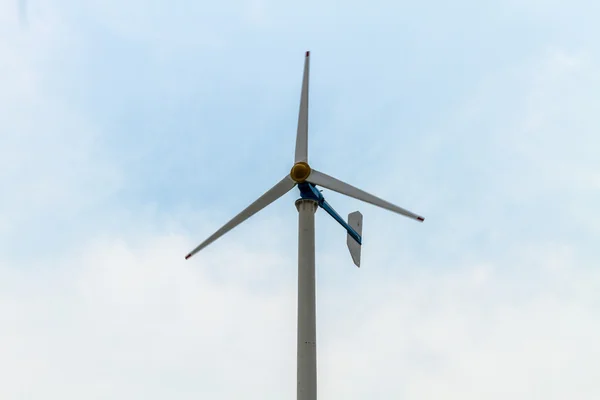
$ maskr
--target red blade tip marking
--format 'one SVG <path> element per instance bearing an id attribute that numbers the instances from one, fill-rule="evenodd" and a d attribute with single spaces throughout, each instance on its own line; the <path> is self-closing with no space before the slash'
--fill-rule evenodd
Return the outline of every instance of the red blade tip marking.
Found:
<path id="1" fill-rule="evenodd" d="M 186 255 L 185 259 L 187 260 L 188 259 L 191 257 L 191 254 L 187 254 L 189 255 Z"/>
<path id="2" fill-rule="evenodd" d="M 306 57 L 309 57 L 310 53 L 310 51 L 306 51 Z"/>
<path id="3" fill-rule="evenodd" d="M 417 221 L 418 220 L 422 222 L 424 221 L 424 218 L 422 217 L 417 217 Z"/>

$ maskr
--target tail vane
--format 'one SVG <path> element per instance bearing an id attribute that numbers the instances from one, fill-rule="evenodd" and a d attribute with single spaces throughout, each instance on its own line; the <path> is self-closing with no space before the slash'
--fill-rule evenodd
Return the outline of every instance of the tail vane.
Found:
<path id="1" fill-rule="evenodd" d="M 361 250 L 361 243 L 357 242 L 351 235 L 349 230 L 347 236 L 347 245 L 351 256 L 356 266 L 360 268 Z M 349 214 L 348 217 L 348 225 L 362 238 L 362 234 L 363 216 L 358 210 L 354 212 Z"/>

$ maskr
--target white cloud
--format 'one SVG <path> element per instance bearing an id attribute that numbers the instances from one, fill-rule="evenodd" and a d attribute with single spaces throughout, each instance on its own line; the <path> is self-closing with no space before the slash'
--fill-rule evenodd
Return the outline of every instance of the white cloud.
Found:
<path id="1" fill-rule="evenodd" d="M 230 242 L 225 260 L 217 251 L 187 263 L 181 259 L 192 243 L 180 235 L 163 235 L 139 240 L 118 239 L 98 240 L 64 259 L 18 271 L 13 264 L 2 264 L 1 316 L 3 321 L 1 370 L 7 378 L 0 392 L 4 398 L 105 398 L 109 397 L 156 398 L 173 395 L 189 398 L 210 394 L 212 398 L 280 398 L 293 396 L 295 369 L 295 274 L 280 274 L 279 269 L 294 269 L 294 257 L 281 257 L 276 249 L 253 251 Z M 390 281 L 376 274 L 375 266 L 357 272 L 350 268 L 346 271 L 352 281 L 348 287 L 319 287 L 319 374 L 321 397 L 372 398 L 405 396 L 409 398 L 440 397 L 455 399 L 544 397 L 557 400 L 577 391 L 579 399 L 593 399 L 599 394 L 593 388 L 599 372 L 594 366 L 600 349 L 595 339 L 600 333 L 600 322 L 594 317 L 595 289 L 600 283 L 600 274 L 566 250 L 542 248 L 507 256 L 488 265 L 469 265 L 446 271 L 413 272 L 402 281 Z M 283 277 L 264 291 L 254 291 L 256 279 L 243 272 L 246 268 L 258 268 L 268 260 L 267 271 Z M 522 283 L 502 271 L 511 263 L 510 270 L 522 271 Z M 225 269 L 224 277 L 214 275 L 220 269 Z"/>

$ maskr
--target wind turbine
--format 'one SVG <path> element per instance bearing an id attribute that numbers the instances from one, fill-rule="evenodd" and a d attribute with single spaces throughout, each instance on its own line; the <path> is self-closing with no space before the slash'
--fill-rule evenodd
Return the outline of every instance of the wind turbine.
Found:
<path id="1" fill-rule="evenodd" d="M 422 222 L 424 218 L 420 216 L 310 167 L 308 163 L 308 113 L 310 54 L 307 50 L 304 66 L 294 162 L 290 172 L 283 179 L 218 230 L 184 257 L 189 258 L 297 186 L 300 192 L 300 198 L 294 202 L 299 213 L 298 260 L 298 305 L 297 338 L 297 400 L 316 400 L 317 396 L 316 327 L 315 280 L 315 235 L 314 214 L 319 206 L 347 230 L 347 244 L 354 263 L 360 267 L 360 252 L 362 241 L 362 214 L 357 211 L 349 214 L 347 223 L 326 201 L 320 190 L 315 186 L 320 186 Z"/>

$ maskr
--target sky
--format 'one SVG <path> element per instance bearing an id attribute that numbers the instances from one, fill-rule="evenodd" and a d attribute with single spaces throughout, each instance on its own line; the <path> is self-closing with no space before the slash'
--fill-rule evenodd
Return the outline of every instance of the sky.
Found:
<path id="1" fill-rule="evenodd" d="M 0 0 L 0 399 L 294 399 L 296 364 L 297 192 L 291 192 L 186 262 L 184 255 L 289 172 L 293 159 L 304 51 L 311 50 L 309 161 L 316 168 L 426 217 L 423 225 L 324 189 L 325 198 L 342 216 L 359 209 L 364 216 L 362 265 L 356 269 L 347 251 L 345 231 L 321 210 L 316 214 L 318 397 L 323 398 L 368 399 L 600 399 L 600 260 L 600 96 L 599 3 L 591 1 L 398 1 L 286 3 L 266 0 L 206 2 Z"/>

